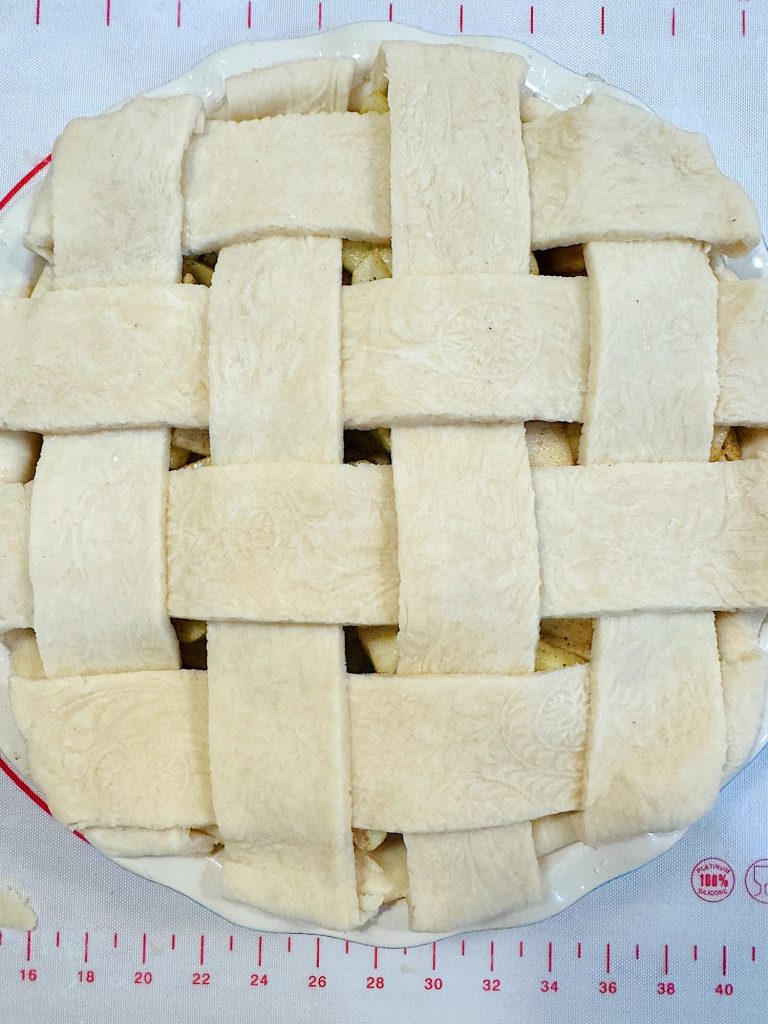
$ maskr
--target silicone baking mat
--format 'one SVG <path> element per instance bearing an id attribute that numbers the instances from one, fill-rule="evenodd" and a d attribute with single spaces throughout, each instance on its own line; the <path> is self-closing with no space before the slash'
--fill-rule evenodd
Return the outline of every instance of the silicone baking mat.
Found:
<path id="1" fill-rule="evenodd" d="M 645 867 L 596 891 L 548 922 L 512 931 L 479 932 L 406 950 L 377 949 L 315 936 L 260 934 L 236 928 L 179 895 L 125 872 L 53 823 L 5 776 L 0 776 L 0 879 L 26 892 L 41 923 L 32 934 L 4 931 L 0 936 L 0 1020 L 3 1024 L 84 1021 L 188 1021 L 216 1016 L 226 1020 L 374 1022 L 574 1021 L 694 1022 L 762 1020 L 768 983 L 768 826 L 765 810 L 768 755 L 764 751 L 722 794 L 714 811 L 671 851 Z M 46 156 L 58 131 L 73 116 L 92 113 L 177 76 L 208 53 L 236 42 L 300 35 L 362 19 L 396 20 L 438 32 L 506 35 L 522 40 L 580 72 L 590 71 L 627 90 L 678 124 L 707 132 L 722 168 L 744 182 L 768 222 L 766 171 L 768 18 L 763 0 L 736 2 L 566 4 L 485 3 L 287 2 L 175 0 L 24 0 L 0 6 L 0 196 L 6 193 Z"/>

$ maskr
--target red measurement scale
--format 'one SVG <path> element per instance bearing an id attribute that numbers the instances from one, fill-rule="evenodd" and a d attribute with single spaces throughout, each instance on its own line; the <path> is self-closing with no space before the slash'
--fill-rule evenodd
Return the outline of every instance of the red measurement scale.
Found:
<path id="1" fill-rule="evenodd" d="M 308 935 L 259 934 L 224 928 L 203 934 L 105 932 L 42 928 L 29 933 L 0 932 L 0 1009 L 3 1021 L 48 1020 L 34 1015 L 38 1007 L 56 1007 L 56 1021 L 89 1019 L 82 1010 L 120 1004 L 124 1021 L 145 1020 L 148 1005 L 162 1006 L 166 1021 L 195 1019 L 202 1005 L 249 1011 L 254 1019 L 295 1020 L 296 1011 L 338 1020 L 351 999 L 366 1008 L 364 1020 L 422 1021 L 437 1012 L 444 1021 L 465 1020 L 472 1014 L 484 1022 L 509 1021 L 510 1006 L 516 1007 L 522 1020 L 569 1022 L 579 1008 L 593 1021 L 616 1019 L 622 1012 L 635 1022 L 731 1020 L 754 1021 L 765 987 L 768 948 L 743 939 L 736 942 L 618 942 L 519 938 L 512 932 L 480 933 L 409 948 L 368 947 L 347 941 Z"/>

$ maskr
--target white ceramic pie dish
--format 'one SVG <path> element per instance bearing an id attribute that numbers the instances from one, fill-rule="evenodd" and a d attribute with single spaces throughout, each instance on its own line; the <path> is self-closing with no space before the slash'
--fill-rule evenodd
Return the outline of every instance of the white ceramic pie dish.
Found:
<path id="1" fill-rule="evenodd" d="M 180 78 L 155 91 L 155 96 L 194 92 L 202 96 L 208 109 L 213 109 L 223 97 L 223 80 L 231 75 L 270 64 L 309 57 L 345 55 L 355 57 L 362 71 L 369 66 L 382 39 L 401 38 L 438 43 L 458 42 L 522 55 L 531 64 L 526 88 L 560 107 L 571 106 L 593 91 L 611 94 L 632 102 L 638 101 L 596 78 L 567 71 L 534 50 L 505 39 L 486 37 L 444 37 L 385 23 L 360 23 L 308 38 L 240 45 L 214 54 Z M 117 862 L 138 874 L 174 888 L 235 923 L 265 931 L 311 931 L 384 946 L 399 946 L 430 941 L 438 936 L 408 931 L 404 902 L 386 908 L 375 921 L 360 930 L 347 934 L 317 929 L 297 921 L 279 918 L 221 897 L 218 864 L 213 857 L 120 858 Z M 519 911 L 482 924 L 478 928 L 516 926 L 544 919 L 568 906 L 594 888 L 653 859 L 673 845 L 683 833 L 679 831 L 663 834 L 649 834 L 592 849 L 577 843 L 548 855 L 542 862 L 546 894 L 542 900 Z M 23 249 L 22 236 L 32 203 L 33 189 L 27 190 L 0 219 L 0 294 L 17 294 L 24 291 L 36 269 L 36 259 Z M 24 773 L 23 746 L 10 714 L 5 683 L 7 660 L 0 655 L 0 750 Z M 731 263 L 740 276 L 768 276 L 768 254 L 762 249 Z M 768 719 L 765 715 L 753 754 L 768 741 Z"/>

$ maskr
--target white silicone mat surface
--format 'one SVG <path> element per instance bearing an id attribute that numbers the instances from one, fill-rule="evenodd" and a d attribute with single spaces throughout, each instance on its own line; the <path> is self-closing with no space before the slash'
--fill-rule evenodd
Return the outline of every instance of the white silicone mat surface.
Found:
<path id="1" fill-rule="evenodd" d="M 667 856 L 542 925 L 489 937 L 482 934 L 436 946 L 457 955 L 449 975 L 435 973 L 444 953 L 426 951 L 413 979 L 408 963 L 375 952 L 378 972 L 371 974 L 339 943 L 295 938 L 290 954 L 286 943 L 269 936 L 257 947 L 254 933 L 232 929 L 182 898 L 128 876 L 44 819 L 4 781 L 0 787 L 0 878 L 28 892 L 42 919 L 29 948 L 6 933 L 0 948 L 0 1013 L 5 1007 L 13 1021 L 32 1014 L 35 1020 L 99 1019 L 104 998 L 121 1007 L 118 1019 L 133 1020 L 148 1000 L 170 1008 L 187 1020 L 200 990 L 210 1008 L 225 997 L 231 1007 L 254 1004 L 255 1019 L 289 1020 L 301 1011 L 312 1019 L 382 1019 L 386 1017 L 451 1020 L 508 1018 L 510 1005 L 530 1006 L 536 1020 L 569 1020 L 579 1004 L 593 1020 L 614 1019 L 605 1000 L 619 1001 L 634 1019 L 693 1019 L 693 1007 L 722 1019 L 746 1020 L 765 948 L 767 908 L 756 899 L 749 865 L 768 853 L 759 793 L 766 787 L 760 759 L 724 793 L 715 812 Z M 5 139 L 0 161 L 1 193 L 43 156 L 60 125 L 76 113 L 91 113 L 177 72 L 187 63 L 228 41 L 312 29 L 295 19 L 306 15 L 305 7 L 275 8 L 268 32 L 264 5 L 143 4 L 114 1 L 98 24 L 93 5 L 56 5 L 40 0 L 22 18 L 14 7 L 9 22 L 17 44 L 3 65 L 12 72 L 2 117 Z M 754 94 L 743 105 L 733 67 L 748 62 L 756 80 L 766 44 L 750 20 L 738 18 L 729 43 L 723 19 L 718 54 L 715 35 L 701 35 L 702 20 L 687 43 L 682 42 L 686 19 L 676 10 L 674 36 L 670 16 L 667 39 L 649 10 L 645 32 L 658 29 L 659 74 L 669 78 L 671 62 L 680 78 L 675 87 L 692 101 L 684 109 L 665 108 L 668 90 L 642 90 L 650 52 L 638 37 L 632 51 L 622 7 L 596 8 L 591 43 L 576 31 L 566 42 L 540 28 L 545 8 L 535 8 L 517 37 L 568 62 L 560 50 L 580 44 L 583 61 L 569 60 L 579 70 L 599 69 L 602 76 L 628 88 L 651 106 L 682 124 L 709 133 L 722 166 L 741 177 L 765 213 L 765 189 L 757 184 L 762 169 L 744 155 L 756 144 L 765 122 L 752 117 Z M 725 900 L 706 905 L 694 895 L 689 878 L 696 862 L 714 856 L 732 865 L 734 882 Z M 659 979 L 670 977 L 670 949 L 676 968 L 677 990 L 658 993 L 632 994 L 633 982 L 615 979 L 625 959 L 636 964 L 634 989 L 651 943 L 662 958 Z M 427 27 L 444 31 L 500 32 L 499 11 L 466 6 L 436 11 Z M 127 963 L 142 966 L 155 957 L 154 988 L 121 989 L 117 956 L 80 973 L 116 935 L 122 936 L 112 950 L 134 943 Z M 224 978 L 272 957 L 273 987 L 250 981 L 244 991 Z M 721 981 L 741 965 L 741 946 L 753 976 L 728 995 Z M 207 983 L 193 980 L 221 947 L 230 955 Z M 338 21 L 339 9 L 317 8 L 313 12 L 325 27 Z M 715 983 L 700 968 L 711 954 L 710 945 L 718 953 Z M 718 109 L 727 85 L 733 102 L 725 125 L 716 120 L 726 112 Z M 551 989 L 556 964 L 567 970 L 571 980 Z M 611 20 L 624 17 L 614 50 L 610 41 Z M 368 5 L 346 5 L 349 17 L 371 15 Z M 34 954 L 41 964 L 33 981 L 19 973 L 28 970 Z M 21 86 L 33 66 L 39 75 L 30 93 Z M 24 148 L 47 129 L 46 143 L 31 151 Z M 682 858 L 669 876 L 658 866 Z M 674 1016 L 658 998 L 674 996 Z M 9 24 L 6 17 L 0 48 L 9 42 Z M 53 969 L 48 947 L 62 953 Z M 243 947 L 249 948 L 245 968 L 237 956 Z M 242 25 L 235 25 L 236 9 L 242 8 Z M 723 151 L 721 133 L 733 134 Z M 541 963 L 533 952 L 539 945 L 545 953 Z M 193 960 L 172 954 L 193 950 Z M 440 978 L 441 985 L 427 985 L 427 977 Z M 635 84 L 626 80 L 630 70 L 638 76 Z M 100 48 L 96 67 L 90 51 Z M 522 968 L 532 964 L 533 979 Z M 72 961 L 71 977 L 62 969 Z"/>

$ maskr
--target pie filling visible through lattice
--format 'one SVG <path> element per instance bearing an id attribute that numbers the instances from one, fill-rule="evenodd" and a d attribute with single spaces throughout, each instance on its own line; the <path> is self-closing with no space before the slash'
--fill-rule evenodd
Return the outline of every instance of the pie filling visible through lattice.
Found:
<path id="1" fill-rule="evenodd" d="M 406 898 L 414 931 L 456 929 L 540 900 L 543 856 L 574 841 L 596 844 L 695 821 L 752 749 L 762 714 L 767 663 L 756 641 L 768 598 L 768 280 L 737 280 L 722 257 L 747 251 L 760 239 L 757 214 L 743 190 L 718 171 L 706 140 L 603 94 L 563 112 L 523 92 L 527 64 L 518 56 L 461 46 L 387 42 L 363 83 L 351 59 L 315 59 L 230 77 L 223 106 L 206 117 L 199 97 L 136 98 L 115 112 L 70 123 L 59 138 L 25 238 L 49 262 L 30 297 L 0 299 L 5 368 L 0 384 L 4 477 L 0 489 L 0 628 L 12 653 L 10 697 L 32 775 L 57 818 L 115 856 L 217 854 L 225 897 L 337 930 L 358 927 L 394 899 Z"/>

